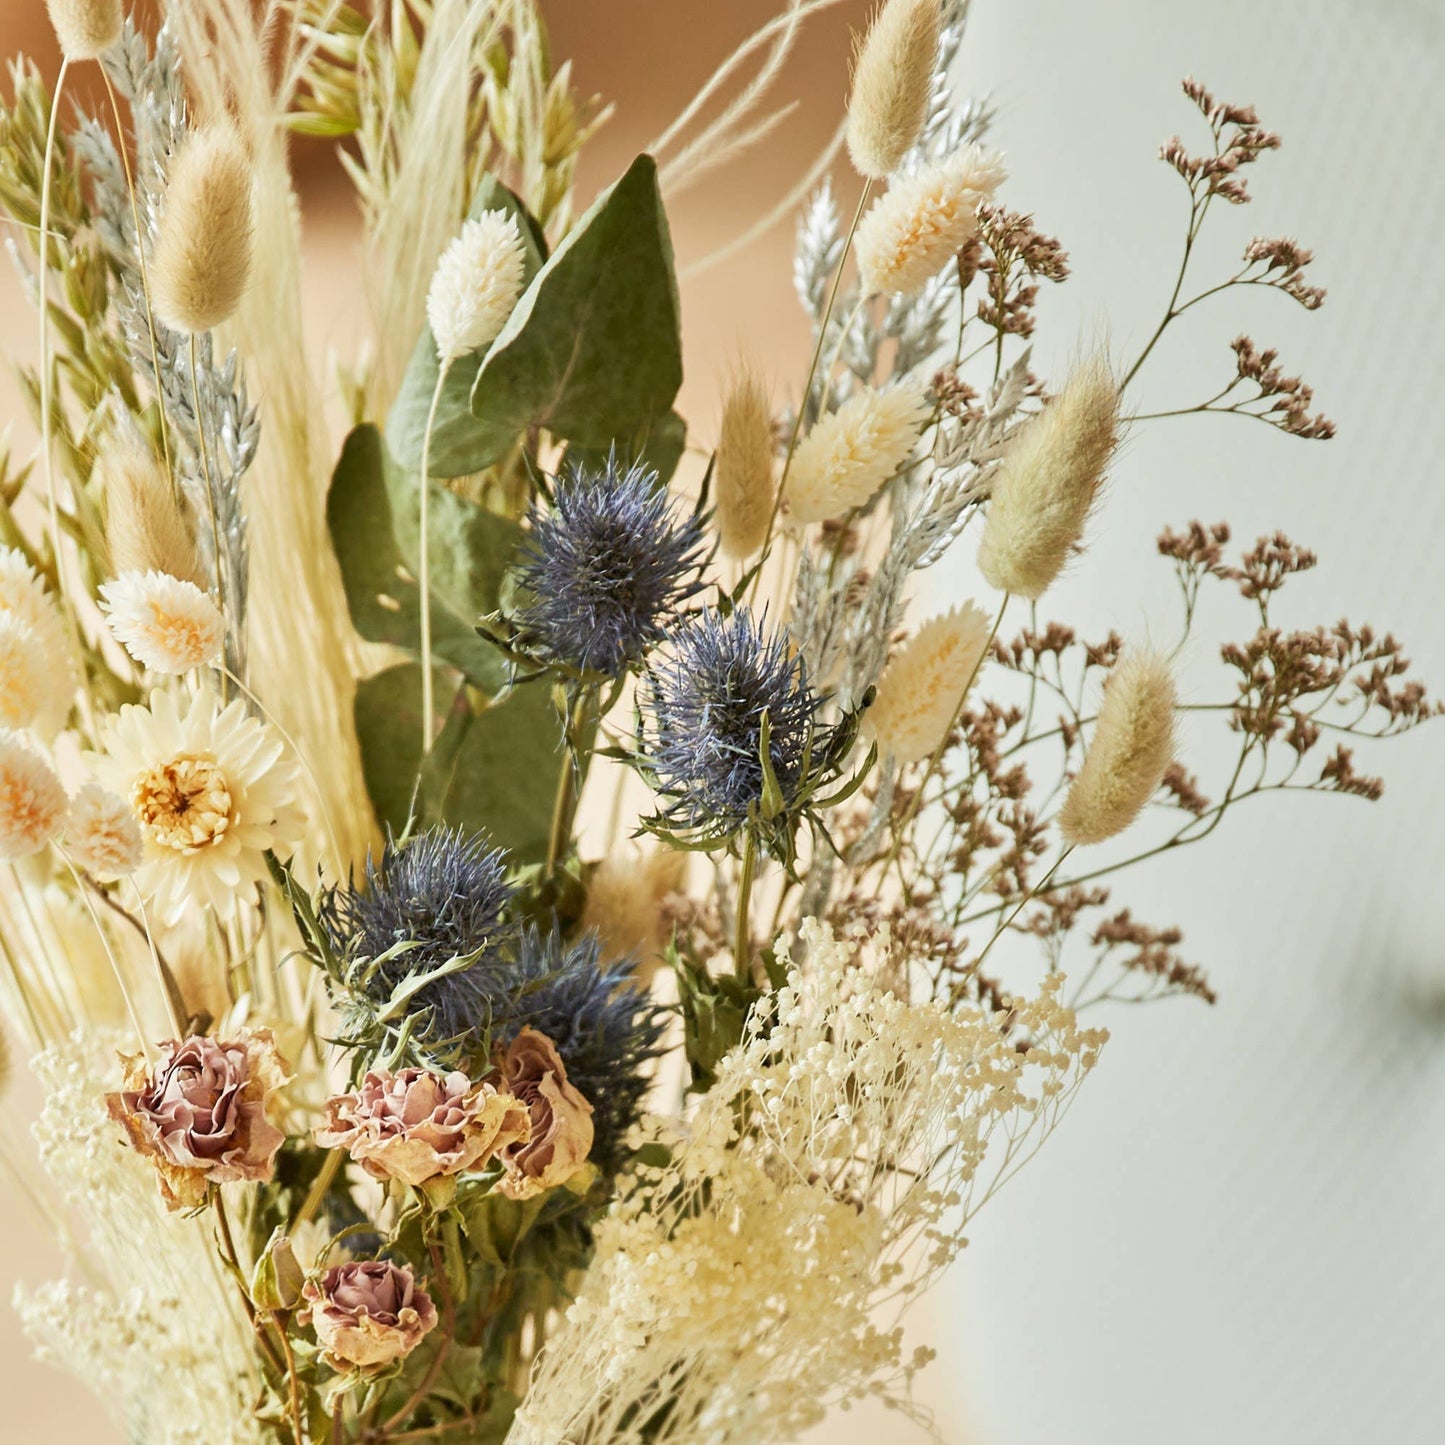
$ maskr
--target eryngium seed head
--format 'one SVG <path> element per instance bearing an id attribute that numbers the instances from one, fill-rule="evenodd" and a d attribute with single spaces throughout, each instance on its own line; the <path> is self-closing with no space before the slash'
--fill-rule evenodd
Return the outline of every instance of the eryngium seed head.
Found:
<path id="1" fill-rule="evenodd" d="M 662 639 L 680 604 L 701 589 L 698 574 L 704 548 L 701 519 L 683 516 L 658 483 L 656 472 L 637 464 L 625 469 L 614 454 L 599 471 L 576 465 L 558 479 L 551 507 L 534 506 L 529 540 L 519 574 L 529 602 L 518 619 L 522 644 L 547 659 L 584 672 L 616 676 Z"/>
<path id="2" fill-rule="evenodd" d="M 504 1045 L 527 1025 L 545 1034 L 554 1044 L 572 1082 L 593 1106 L 594 1143 L 590 1160 L 608 1174 L 622 1163 L 623 1137 L 637 1120 L 650 1081 L 648 1065 L 658 1056 L 667 1013 L 636 988 L 628 987 L 634 965 L 631 959 L 609 967 L 601 966 L 599 940 L 591 932 L 567 946 L 554 929 L 542 933 L 529 928 L 518 945 L 514 968 L 507 973 L 507 995 L 493 998 L 493 1045 Z"/>
<path id="3" fill-rule="evenodd" d="M 334 953 L 352 964 L 378 959 L 399 945 L 409 945 L 373 969 L 354 969 L 356 1021 L 364 1022 L 366 1011 L 386 1006 L 398 984 L 459 957 L 477 954 L 475 961 L 426 985 L 413 997 L 408 1012 L 418 1017 L 417 1038 L 437 1046 L 473 1041 L 488 1027 L 499 957 L 516 936 L 505 916 L 514 892 L 505 880 L 504 853 L 488 847 L 483 835 L 436 826 L 404 842 L 388 841 L 379 864 L 368 857 L 363 884 L 330 890 L 319 915 Z"/>
<path id="4" fill-rule="evenodd" d="M 761 751 L 764 716 L 768 723 L 768 758 L 786 804 L 796 798 L 803 780 L 804 761 L 821 701 L 809 684 L 802 659 L 791 652 L 784 636 L 764 634 L 747 609 L 740 608 L 727 618 L 709 608 L 677 633 L 665 656 L 651 669 L 645 700 L 642 755 L 666 803 L 659 816 L 666 825 L 720 835 L 740 831 L 764 796 L 765 780 Z"/>

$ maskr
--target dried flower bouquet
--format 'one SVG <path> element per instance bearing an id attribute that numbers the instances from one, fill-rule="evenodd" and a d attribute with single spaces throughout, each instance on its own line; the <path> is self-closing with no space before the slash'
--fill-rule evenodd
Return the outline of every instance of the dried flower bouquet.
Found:
<path id="1" fill-rule="evenodd" d="M 0 971 L 8 1055 L 28 1052 L 44 1089 L 37 1172 L 24 1140 L 4 1140 L 6 1172 L 58 1232 L 74 1269 L 16 1297 L 38 1351 L 82 1376 L 136 1442 L 745 1442 L 794 1438 L 832 1407 L 871 1393 L 917 1415 L 899 1316 L 961 1249 L 971 1217 L 1039 1148 L 1100 1056 L 1107 1003 L 1214 993 L 1172 929 L 1146 925 L 1111 896 L 1110 874 L 1203 837 L 1252 796 L 1295 790 L 1379 796 L 1351 750 L 1435 713 L 1392 636 L 1348 624 L 1289 632 L 1270 617 L 1274 594 L 1316 559 L 1281 535 L 1234 553 L 1224 524 L 1164 532 L 1158 550 L 1178 576 L 1184 637 L 1206 592 L 1242 598 L 1246 624 L 1208 701 L 1181 703 L 1172 652 L 1048 620 L 1049 589 L 1081 557 L 1122 438 L 1144 423 L 1131 390 L 1161 334 L 1226 287 L 1272 287 L 1311 311 L 1322 301 L 1297 242 L 1256 237 L 1226 278 L 1196 275 L 1200 228 L 1248 198 L 1248 170 L 1279 142 L 1253 114 L 1186 82 L 1203 148 L 1163 147 L 1190 200 L 1183 258 L 1157 332 L 1135 359 L 1095 351 L 1058 379 L 1029 370 L 1040 288 L 1068 279 L 1065 249 L 1007 203 L 989 113 L 948 84 L 966 18 L 960 0 L 885 0 L 860 43 L 842 144 L 863 182 L 846 225 L 829 184 L 802 183 L 795 279 L 815 340 L 799 390 L 775 398 L 748 364 L 730 385 L 711 450 L 673 410 L 683 367 L 666 197 L 767 133 L 766 90 L 818 0 L 794 0 L 725 63 L 676 124 L 589 205 L 574 206 L 575 158 L 606 111 L 576 95 L 530 0 L 169 0 L 149 37 L 111 0 L 49 0 L 65 61 L 54 93 L 19 59 L 0 113 L 0 193 L 13 258 L 38 310 L 36 358 L 20 370 L 41 440 L 28 460 L 0 448 Z M 305 366 L 288 130 L 337 138 L 364 223 L 371 344 L 357 367 L 327 380 Z M 1244 416 L 1307 439 L 1333 430 L 1273 352 L 1241 336 L 1217 394 L 1171 410 Z M 930 618 L 910 604 L 919 572 L 973 551 L 982 595 Z M 1235 737 L 1231 769 L 1201 780 L 1176 745 L 1185 712 Z M 97 67 L 107 109 L 67 120 L 66 81 Z M 354 425 L 338 442 L 320 422 L 323 394 L 340 395 Z M 755 75 L 712 122 L 698 119 L 747 65 Z"/>

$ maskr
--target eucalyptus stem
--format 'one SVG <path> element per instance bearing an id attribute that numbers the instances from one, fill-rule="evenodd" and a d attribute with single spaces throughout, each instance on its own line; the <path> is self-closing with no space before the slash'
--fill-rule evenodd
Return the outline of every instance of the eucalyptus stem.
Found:
<path id="1" fill-rule="evenodd" d="M 563 739 L 563 759 L 553 806 L 546 862 L 546 873 L 549 877 L 559 864 L 570 838 L 586 770 L 580 759 L 581 739 L 587 723 L 589 713 L 595 704 L 595 695 L 592 689 L 584 689 L 564 716 Z"/>
<path id="2" fill-rule="evenodd" d="M 733 943 L 735 975 L 742 982 L 750 981 L 751 976 L 751 951 L 750 898 L 756 871 L 756 839 L 750 828 L 745 833 L 735 912 L 734 945 Z"/>
<path id="3" fill-rule="evenodd" d="M 448 357 L 440 362 L 424 430 L 420 465 L 418 562 L 419 576 L 420 647 L 422 666 L 421 704 L 422 708 L 422 758 L 430 753 L 433 741 L 434 711 L 430 575 L 429 518 L 429 485 L 431 442 L 440 400 L 451 363 Z"/>

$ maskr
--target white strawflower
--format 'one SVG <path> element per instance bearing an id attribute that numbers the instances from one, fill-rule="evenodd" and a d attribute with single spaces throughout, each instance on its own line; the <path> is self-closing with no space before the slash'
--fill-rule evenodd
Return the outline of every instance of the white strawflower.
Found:
<path id="1" fill-rule="evenodd" d="M 955 156 L 895 180 L 864 216 L 855 235 L 855 250 L 862 286 L 866 294 L 914 294 L 951 262 L 976 231 L 978 205 L 991 196 L 1006 175 L 1000 154 L 969 143 Z"/>
<path id="2" fill-rule="evenodd" d="M 991 624 L 987 614 L 970 602 L 925 622 L 913 637 L 898 650 L 878 681 L 877 695 L 863 722 L 864 734 L 877 741 L 880 751 L 905 764 L 929 757 L 944 738 L 963 700 L 964 692 L 981 661 L 990 637 Z"/>
<path id="3" fill-rule="evenodd" d="M 233 916 L 239 902 L 267 877 L 266 850 L 286 853 L 301 836 L 304 814 L 298 802 L 299 774 L 274 727 L 250 715 L 240 699 L 221 709 L 209 693 L 199 692 L 181 713 L 174 697 L 157 689 L 146 706 L 126 705 L 103 726 L 100 741 L 104 752 L 90 758 L 101 784 L 127 800 L 140 826 L 144 843 L 143 861 L 133 877 L 166 923 L 176 923 L 187 911 L 213 909 L 223 921 Z"/>
<path id="4" fill-rule="evenodd" d="M 71 801 L 63 837 L 65 850 L 75 863 L 98 878 L 107 880 L 132 874 L 143 860 L 143 841 L 139 825 L 128 803 L 92 780 L 85 784 Z"/>
<path id="5" fill-rule="evenodd" d="M 31 632 L 11 614 L 0 613 L 0 726 L 19 731 L 35 727 L 53 695 L 53 673 L 42 650 Z M 36 728 L 52 737 L 55 729 Z M 68 706 L 68 698 L 61 700 Z"/>
<path id="6" fill-rule="evenodd" d="M 0 644 L 0 694 L 8 694 L 12 685 L 18 690 L 15 697 L 0 696 L 0 725 L 31 728 L 43 741 L 50 742 L 66 721 L 78 680 L 78 671 L 70 638 L 55 602 L 20 550 L 0 546 L 0 628 L 7 623 L 27 640 L 10 646 L 8 668 L 4 659 L 6 649 Z M 33 675 L 31 659 L 37 656 L 43 661 L 39 677 Z M 20 719 L 27 706 L 31 708 L 28 722 Z M 23 686 L 28 704 L 19 695 Z"/>
<path id="7" fill-rule="evenodd" d="M 906 463 L 932 411 L 921 389 L 906 381 L 885 390 L 864 389 L 847 400 L 837 411 L 821 417 L 797 447 L 785 483 L 785 497 L 792 520 L 803 524 L 835 519 L 869 500 Z"/>
<path id="8" fill-rule="evenodd" d="M 440 360 L 445 363 L 488 346 L 501 331 L 523 290 L 525 253 L 515 218 L 499 208 L 467 221 L 439 259 L 427 297 L 427 315 Z"/>
<path id="9" fill-rule="evenodd" d="M 215 660 L 221 652 L 224 635 L 224 618 L 212 599 L 195 584 L 158 571 L 128 572 L 99 588 L 102 609 L 106 614 L 111 632 L 135 661 L 156 673 L 180 675 Z"/>
<path id="10" fill-rule="evenodd" d="M 17 734 L 8 730 L 0 730 L 0 861 L 11 862 L 38 852 L 58 835 L 66 819 L 68 800 L 63 785 L 48 761 Z"/>

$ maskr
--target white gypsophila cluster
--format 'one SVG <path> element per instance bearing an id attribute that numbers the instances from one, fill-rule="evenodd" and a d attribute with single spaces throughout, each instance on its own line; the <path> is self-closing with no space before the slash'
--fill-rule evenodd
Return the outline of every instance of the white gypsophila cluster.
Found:
<path id="1" fill-rule="evenodd" d="M 911 1001 L 886 932 L 860 945 L 809 919 L 800 930 L 809 969 L 760 1003 L 740 1045 L 720 1063 L 716 1081 L 681 1126 L 649 1120 L 636 1141 L 656 1163 L 635 1165 L 596 1232 L 597 1254 L 564 1326 L 538 1358 L 510 1443 L 745 1442 L 792 1439 L 846 1401 L 874 1393 L 909 1411 L 909 1384 L 929 1352 L 905 1352 L 899 1315 L 959 1252 L 973 1213 L 1036 1151 L 1094 1062 L 1105 1033 L 1079 1028 L 1053 977 L 1009 1016 Z"/>
<path id="2" fill-rule="evenodd" d="M 66 1044 L 39 1053 L 33 1063 L 47 1096 L 34 1130 L 42 1163 L 63 1203 L 87 1223 L 90 1238 L 81 1251 L 93 1288 L 60 1281 L 16 1289 L 14 1305 L 39 1356 L 71 1371 L 99 1392 L 127 1437 L 156 1445 L 257 1445 L 266 1437 L 249 1408 L 256 1380 L 249 1330 L 235 1290 L 215 1255 L 208 1220 L 165 1215 L 152 1171 L 138 1155 L 122 1146 L 104 1108 L 104 1093 L 119 1083 L 118 1049 L 125 1036 L 77 1032 Z"/>

